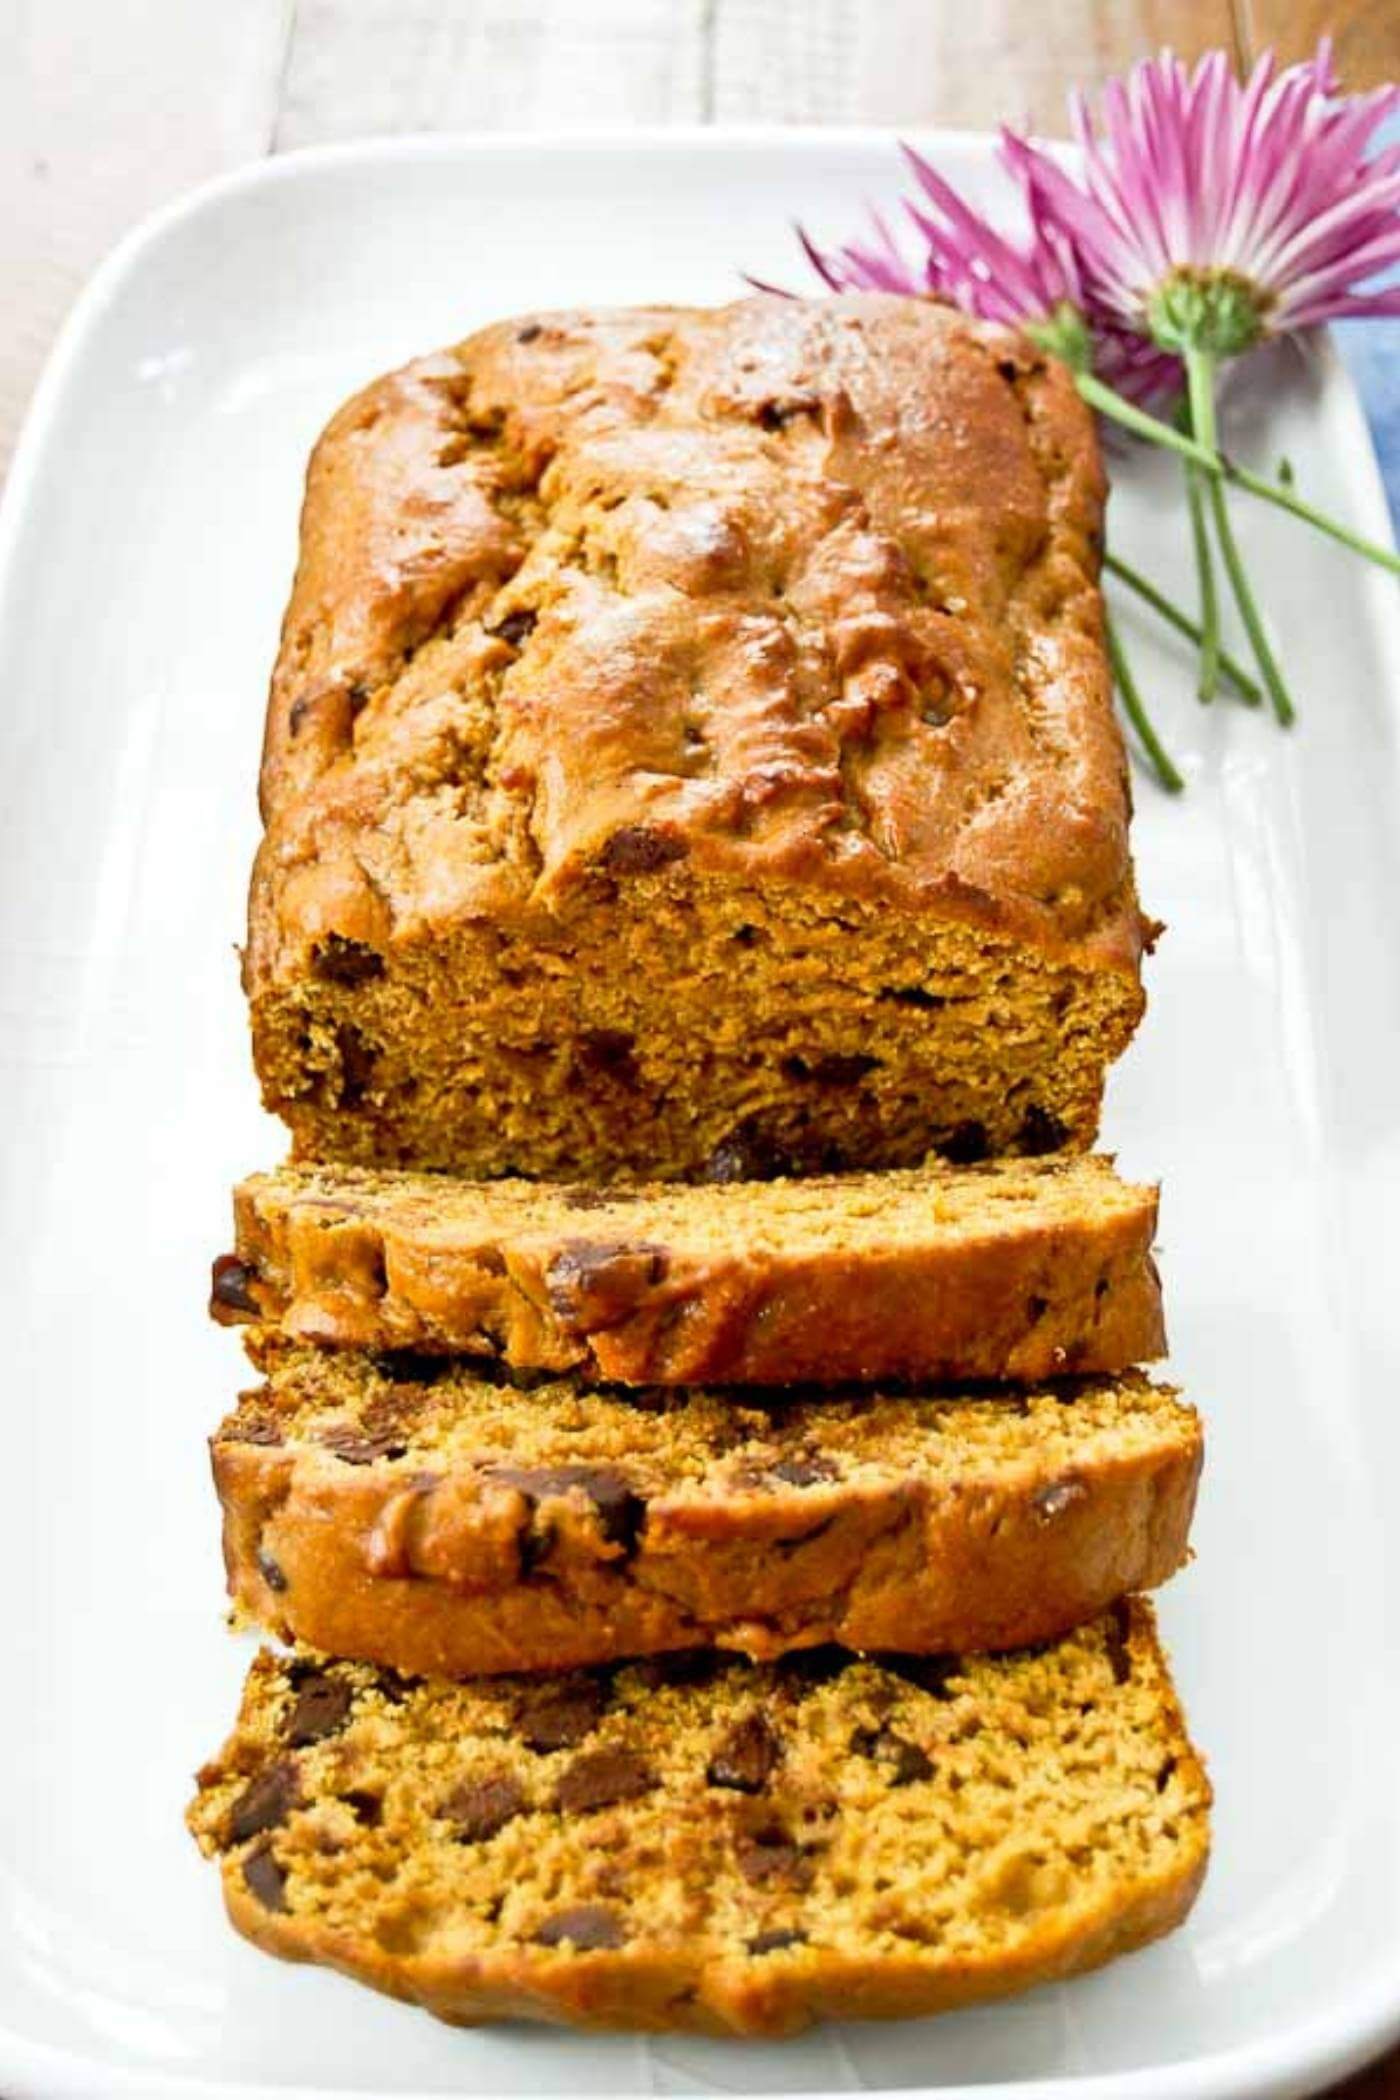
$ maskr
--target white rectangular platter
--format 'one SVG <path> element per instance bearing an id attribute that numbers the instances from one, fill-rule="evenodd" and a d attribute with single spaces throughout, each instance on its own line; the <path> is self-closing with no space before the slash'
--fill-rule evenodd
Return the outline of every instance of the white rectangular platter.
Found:
<path id="1" fill-rule="evenodd" d="M 791 132 L 574 141 L 390 141 L 267 164 L 197 195 L 129 240 L 88 291 L 47 374 L 7 495 L 0 538 L 0 1029 L 6 1108 L 0 1226 L 6 1502 L 0 1533 L 0 2090 L 8 2100 L 72 2095 L 949 2092 L 1086 2099 L 1305 2093 L 1400 2031 L 1400 1044 L 1400 622 L 1395 585 L 1243 498 L 1238 521 L 1302 704 L 1291 736 L 1234 705 L 1199 706 L 1182 652 L 1124 611 L 1138 668 L 1191 789 L 1175 803 L 1140 778 L 1136 842 L 1145 901 L 1171 928 L 1150 967 L 1150 1018 L 1112 1083 L 1104 1135 L 1132 1171 L 1164 1178 L 1164 1264 L 1177 1377 L 1208 1414 L 1209 1456 L 1193 1566 L 1164 1597 L 1164 1626 L 1218 1792 L 1218 1849 L 1204 1897 L 1184 1933 L 1095 1977 L 942 2022 L 824 2030 L 785 2046 L 447 2028 L 328 1975 L 276 1965 L 236 1940 L 180 1820 L 192 1770 L 230 1725 L 248 1650 L 220 1630 L 221 1568 L 203 1442 L 242 1378 L 237 1348 L 203 1317 L 208 1258 L 225 1244 L 231 1179 L 280 1155 L 281 1134 L 257 1108 L 236 974 L 265 683 L 291 567 L 305 453 L 338 400 L 384 367 L 511 311 L 576 302 L 723 301 L 745 271 L 802 286 L 790 217 L 834 236 L 899 181 L 889 138 Z M 1287 453 L 1305 490 L 1376 534 L 1387 529 L 1364 425 L 1339 367 L 1325 351 L 1276 355 L 1237 395 L 1230 442 L 1267 465 Z M 1111 535 L 1122 551 L 1187 596 L 1185 536 L 1171 473 L 1124 457 L 1116 463 Z M 985 140 L 921 141 L 974 192 L 991 177 Z"/>

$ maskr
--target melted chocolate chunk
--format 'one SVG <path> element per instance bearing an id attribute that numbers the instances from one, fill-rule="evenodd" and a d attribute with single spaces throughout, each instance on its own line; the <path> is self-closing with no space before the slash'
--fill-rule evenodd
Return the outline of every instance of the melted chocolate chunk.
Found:
<path id="1" fill-rule="evenodd" d="M 614 1949 L 624 1945 L 626 1936 L 617 1915 L 605 1905 L 585 1904 L 558 1912 L 543 1922 L 532 1937 L 536 1944 L 548 1947 L 571 1945 L 577 1952 Z"/>
<path id="2" fill-rule="evenodd" d="M 702 1172 L 702 1179 L 712 1183 L 724 1184 L 743 1181 L 774 1179 L 789 1171 L 793 1162 L 760 1127 L 750 1120 L 746 1120 L 720 1142 L 708 1159 Z"/>
<path id="3" fill-rule="evenodd" d="M 541 324 L 536 322 L 528 322 L 516 331 L 516 342 L 522 344 L 528 344 L 536 340 L 543 332 Z"/>
<path id="4" fill-rule="evenodd" d="M 985 1159 L 989 1151 L 989 1138 L 985 1127 L 980 1121 L 971 1119 L 958 1123 L 937 1146 L 940 1156 L 952 1164 L 974 1164 Z"/>
<path id="5" fill-rule="evenodd" d="M 706 1770 L 707 1784 L 753 1794 L 761 1792 L 772 1776 L 782 1756 L 781 1742 L 762 1714 L 755 1712 L 734 1725 L 716 1747 Z"/>
<path id="6" fill-rule="evenodd" d="M 542 1754 L 576 1746 L 590 1734 L 602 1718 L 608 1703 L 607 1688 L 598 1678 L 580 1675 L 560 1680 L 554 1684 L 527 1709 L 517 1726 L 521 1738 L 530 1749 Z"/>
<path id="7" fill-rule="evenodd" d="M 286 1910 L 285 1889 L 288 1876 L 267 1843 L 263 1841 L 243 1861 L 243 1880 L 251 1893 L 268 1911 L 281 1912 Z"/>
<path id="8" fill-rule="evenodd" d="M 258 1569 L 269 1589 L 278 1594 L 284 1593 L 289 1587 L 288 1577 L 280 1564 L 271 1553 L 264 1548 L 259 1548 L 256 1559 Z"/>
<path id="9" fill-rule="evenodd" d="M 220 1432 L 220 1440 L 264 1447 L 277 1447 L 284 1443 L 284 1435 L 282 1425 L 271 1416 L 255 1415 L 246 1418 L 240 1415 L 229 1429 Z"/>
<path id="10" fill-rule="evenodd" d="M 741 1834 L 735 1840 L 735 1863 L 743 1878 L 753 1884 L 777 1883 L 798 1889 L 808 1886 L 812 1878 L 813 1867 L 809 1848 L 799 1845 L 781 1825 L 763 1825 L 753 1832 Z"/>
<path id="11" fill-rule="evenodd" d="M 599 864 L 607 873 L 627 875 L 653 873 L 687 856 L 689 847 L 682 837 L 644 826 L 625 826 L 614 832 L 603 848 Z"/>
<path id="12" fill-rule="evenodd" d="M 225 1843 L 230 1846 L 240 1844 L 257 1835 L 280 1826 L 299 1801 L 298 1771 L 293 1760 L 284 1759 L 269 1767 L 253 1779 L 235 1801 L 229 1813 Z"/>
<path id="13" fill-rule="evenodd" d="M 885 1769 L 892 1785 L 901 1786 L 930 1778 L 934 1770 L 933 1763 L 921 1747 L 891 1729 L 858 1729 L 852 1737 L 851 1747 L 855 1753 L 872 1759 Z"/>
<path id="14" fill-rule="evenodd" d="M 1032 1506 L 1038 1518 L 1045 1522 L 1050 1522 L 1087 1497 L 1088 1490 L 1082 1481 L 1072 1477 L 1051 1481 L 1036 1490 L 1032 1497 Z"/>
<path id="15" fill-rule="evenodd" d="M 538 611 L 528 608 L 520 608 L 508 614 L 493 628 L 486 630 L 492 637 L 501 639 L 510 646 L 517 649 L 533 632 L 538 622 Z"/>
<path id="16" fill-rule="evenodd" d="M 833 1460 L 819 1453 L 778 1461 L 768 1469 L 770 1478 L 795 1486 L 802 1487 L 828 1483 L 839 1477 L 839 1469 Z"/>
<path id="17" fill-rule="evenodd" d="M 384 958 L 371 946 L 361 941 L 332 932 L 316 945 L 312 958 L 313 974 L 324 981 L 344 987 L 354 988 L 382 976 L 385 967 Z"/>
<path id="18" fill-rule="evenodd" d="M 645 1514 L 645 1502 L 622 1473 L 609 1467 L 585 1465 L 530 1468 L 492 1466 L 489 1477 L 517 1489 L 535 1509 L 540 1502 L 580 1491 L 589 1503 L 603 1538 L 629 1552 L 634 1549 Z"/>
<path id="19" fill-rule="evenodd" d="M 758 1933 L 746 1941 L 747 1951 L 753 1955 L 763 1955 L 807 1944 L 807 1935 L 799 1929 L 775 1928 Z"/>
<path id="20" fill-rule="evenodd" d="M 252 1288 L 257 1280 L 257 1269 L 234 1254 L 225 1254 L 215 1260 L 212 1267 L 210 1309 L 216 1319 L 224 1311 L 256 1314 L 259 1309 Z"/>
<path id="21" fill-rule="evenodd" d="M 555 1790 L 554 1805 L 563 1813 L 587 1813 L 642 1797 L 658 1785 L 657 1775 L 641 1758 L 623 1749 L 606 1748 L 580 1757 L 562 1775 Z"/>
<path id="22" fill-rule="evenodd" d="M 552 1258 L 544 1275 L 551 1307 L 572 1332 L 586 1334 L 603 1331 L 632 1315 L 667 1274 L 667 1252 L 655 1244 L 580 1240 L 566 1243 Z"/>
<path id="23" fill-rule="evenodd" d="M 339 1732 L 349 1719 L 353 1703 L 352 1688 L 345 1682 L 313 1668 L 307 1671 L 298 1681 L 295 1703 L 283 1727 L 284 1739 L 294 1748 L 307 1747 Z"/>
<path id="24" fill-rule="evenodd" d="M 1063 1147 L 1069 1135 L 1067 1128 L 1058 1118 L 1035 1103 L 1025 1113 L 1018 1135 L 1018 1143 L 1025 1154 L 1039 1156 L 1054 1152 Z"/>
<path id="25" fill-rule="evenodd" d="M 397 1459 L 405 1455 L 407 1443 L 388 1435 L 373 1435 L 358 1429 L 352 1424 L 331 1425 L 316 1434 L 315 1441 L 345 1463 L 358 1466 L 371 1464 L 377 1461 Z"/>
<path id="26" fill-rule="evenodd" d="M 495 1778 L 464 1783 L 445 1799 L 438 1813 L 452 1824 L 454 1837 L 465 1844 L 483 1842 L 496 1834 L 526 1808 L 526 1798 L 518 1782 L 507 1774 Z"/>

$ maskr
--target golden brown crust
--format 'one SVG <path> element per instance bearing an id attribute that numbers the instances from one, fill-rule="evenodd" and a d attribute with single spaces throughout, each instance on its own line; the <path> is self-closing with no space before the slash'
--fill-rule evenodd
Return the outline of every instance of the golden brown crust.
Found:
<path id="1" fill-rule="evenodd" d="M 605 1019 L 595 976 L 610 945 L 619 975 L 639 966 L 618 934 L 665 901 L 712 933 L 725 905 L 760 896 L 789 930 L 805 922 L 904 989 L 866 914 L 889 921 L 916 960 L 936 929 L 959 929 L 981 946 L 988 985 L 1059 972 L 1026 1036 L 1017 1116 L 986 1121 L 994 1150 L 1013 1143 L 1022 1113 L 1036 1105 L 1079 1144 L 1091 1137 L 1102 1070 L 1136 1022 L 1142 933 L 1127 848 L 1128 796 L 1103 647 L 1096 577 L 1104 484 L 1090 421 L 1066 372 L 1015 337 L 926 302 L 867 297 L 805 302 L 758 297 L 724 309 L 552 315 L 502 324 L 377 382 L 333 419 L 310 464 L 298 571 L 272 690 L 261 786 L 267 829 L 254 878 L 246 969 L 263 1088 L 308 1150 L 367 1158 L 356 1131 L 378 1116 L 378 1159 L 542 1173 L 569 1163 L 566 1141 L 521 1127 L 501 1153 L 473 1121 L 464 1077 L 496 1023 L 481 987 L 523 976 L 529 954 L 572 977 L 585 1034 L 633 1037 L 631 1084 L 666 1136 L 656 1172 L 696 1173 L 718 1141 L 704 1126 L 705 1086 L 727 1114 L 744 1096 L 739 1076 L 689 1056 L 698 1157 L 689 1155 L 668 1094 L 676 1082 L 645 1030 Z M 872 1160 L 911 1157 L 897 1070 L 852 1136 Z M 755 1019 L 740 982 L 685 927 L 717 1026 Z M 785 1063 L 853 1057 L 798 1008 L 773 1007 Z M 461 1069 L 432 1067 L 411 1038 L 455 985 Z M 562 1015 L 544 1008 L 513 1084 L 533 1085 L 561 1045 Z M 956 1023 L 924 1009 L 889 1016 L 890 1062 Z M 689 1042 L 682 972 L 666 963 L 679 1006 L 653 1001 L 654 1032 Z M 923 1146 L 968 1115 L 975 1090 L 931 1105 Z M 1054 1052 L 1070 1045 L 1086 1068 L 1054 1094 Z M 1081 978 L 1101 988 L 1093 1016 L 1070 1009 Z M 621 1113 L 600 1147 L 605 1162 L 626 1143 Z M 431 1085 L 433 1112 L 411 1101 L 415 1078 Z"/>
<path id="2" fill-rule="evenodd" d="M 1160 1284 L 1152 1257 L 1157 1191 L 1118 1181 L 1105 1159 L 1069 1157 L 762 1185 L 600 1190 L 306 1168 L 249 1177 L 235 1191 L 235 1251 L 215 1264 L 211 1312 L 226 1323 L 258 1322 L 291 1339 L 330 1346 L 458 1352 L 628 1384 L 768 1383 L 886 1379 L 1035 1381 L 1067 1373 L 1118 1372 L 1164 1352 Z"/>
<path id="3" fill-rule="evenodd" d="M 530 1714 L 556 1695 L 503 1679 L 488 1687 L 395 1687 L 356 1667 L 258 1658 L 236 1732 L 201 1777 L 189 1821 L 204 1851 L 221 1859 L 226 1904 L 237 1929 L 272 1953 L 327 1964 L 457 2023 L 519 2017 L 594 2026 L 784 2035 L 820 2018 L 912 2016 L 942 2011 L 1082 1971 L 1167 1932 L 1188 1912 L 1208 1863 L 1210 1786 L 1186 1734 L 1146 1604 L 1138 1600 L 1046 1651 L 910 1676 L 898 1659 L 833 1664 L 820 1679 L 732 1668 L 705 1682 L 666 1684 L 625 1669 L 601 1687 L 565 1746 L 531 1733 Z"/>
<path id="4" fill-rule="evenodd" d="M 515 1394 L 448 1367 L 426 1388 L 377 1373 L 367 1359 L 296 1350 L 273 1358 L 271 1387 L 249 1395 L 212 1441 L 230 1590 L 239 1608 L 284 1637 L 412 1672 L 467 1674 L 568 1667 L 710 1642 L 760 1658 L 830 1639 L 854 1648 L 1001 1649 L 1056 1636 L 1129 1590 L 1159 1585 L 1184 1561 L 1202 1454 L 1199 1419 L 1172 1394 L 1132 1375 L 1006 1397 L 741 1395 L 694 1391 L 665 1403 L 587 1390 L 566 1379 Z"/>

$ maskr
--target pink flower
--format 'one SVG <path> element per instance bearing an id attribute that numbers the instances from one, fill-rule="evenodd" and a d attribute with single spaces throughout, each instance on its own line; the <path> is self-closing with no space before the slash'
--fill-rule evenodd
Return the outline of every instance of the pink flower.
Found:
<path id="1" fill-rule="evenodd" d="M 1072 244 L 1091 308 L 1173 351 L 1194 344 L 1214 355 L 1235 355 L 1260 339 L 1341 317 L 1400 313 L 1400 287 L 1366 288 L 1375 275 L 1400 262 L 1400 148 L 1369 151 L 1377 127 L 1400 106 L 1400 86 L 1353 96 L 1339 96 L 1325 39 L 1314 58 L 1277 72 L 1270 54 L 1260 59 L 1246 82 L 1237 81 L 1224 52 L 1212 52 L 1192 70 L 1165 52 L 1104 89 L 1099 130 L 1082 95 L 1072 97 L 1071 114 L 1082 157 L 1082 183 L 1047 155 L 1015 137 L 1005 142 L 1034 214 Z"/>
<path id="2" fill-rule="evenodd" d="M 1020 143 L 1007 138 L 1001 157 L 1019 183 L 1026 206 L 1026 228 L 1019 241 L 1002 234 L 976 213 L 923 157 L 906 145 L 903 150 L 923 196 L 903 206 L 923 251 L 912 260 L 880 213 L 870 211 L 870 236 L 824 251 L 799 227 L 799 236 L 810 262 L 830 289 L 882 291 L 944 298 L 977 317 L 1022 329 L 1078 370 L 1091 370 L 1118 392 L 1141 402 L 1179 389 L 1178 361 L 1115 321 L 1094 325 L 1076 250 L 1056 219 L 1037 211 L 1019 162 Z"/>

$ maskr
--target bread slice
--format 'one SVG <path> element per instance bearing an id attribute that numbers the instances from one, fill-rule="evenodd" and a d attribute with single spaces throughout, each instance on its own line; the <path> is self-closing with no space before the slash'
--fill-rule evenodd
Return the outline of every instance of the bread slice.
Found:
<path id="1" fill-rule="evenodd" d="M 210 1309 L 218 1320 L 263 1322 L 294 1338 L 324 1344 L 485 1354 L 522 1368 L 569 1370 L 620 1383 L 778 1383 L 892 1378 L 1036 1380 L 1069 1372 L 1117 1371 L 1160 1357 L 1165 1347 L 1159 1282 L 1152 1256 L 1157 1190 L 1120 1181 L 1105 1157 L 1063 1157 L 718 1187 L 473 1184 L 443 1177 L 309 1166 L 249 1177 L 235 1192 L 235 1250 L 215 1265 Z"/>
<path id="2" fill-rule="evenodd" d="M 359 1665 L 263 1651 L 252 1665 L 235 1734 L 202 1773 L 188 1820 L 203 1851 L 220 1861 L 228 1913 L 239 1931 L 273 1954 L 323 1963 L 457 2023 L 515 2016 L 601 2026 L 788 2034 L 815 2019 L 930 2014 L 1085 1970 L 1171 1930 L 1188 1911 L 1207 1867 L 1209 1784 L 1187 1736 L 1146 1603 L 1132 1602 L 1048 1648 L 992 1659 L 853 1658 L 828 1649 L 764 1668 L 700 1653 L 559 1680 L 408 1681 Z"/>
<path id="3" fill-rule="evenodd" d="M 290 1123 L 299 1155 L 497 1176 L 679 1179 L 915 1164 L 934 1150 L 1034 1153 L 1092 1143 L 1105 1071 L 1139 1020 L 1144 941 L 1128 848 L 1129 801 L 1097 591 L 1105 483 L 1092 420 L 1066 367 L 1020 336 L 928 301 L 874 295 L 804 300 L 756 296 L 722 308 L 547 313 L 503 322 L 375 382 L 336 415 L 310 461 L 297 570 L 269 704 L 244 975 L 265 1102 Z"/>
<path id="4" fill-rule="evenodd" d="M 262 1350 L 269 1378 L 214 1435 L 213 1468 L 224 1511 L 225 1560 L 236 1605 L 273 1630 L 331 1652 L 444 1675 L 560 1667 L 713 1642 L 760 1657 L 829 1638 L 860 1647 L 999 1649 L 1059 1633 L 1129 1590 L 1162 1583 L 1184 1559 L 1201 1457 L 1201 1427 L 1193 1410 L 1137 1374 L 995 1395 L 594 1390 L 564 1377 L 521 1391 L 458 1363 L 281 1346 Z"/>

